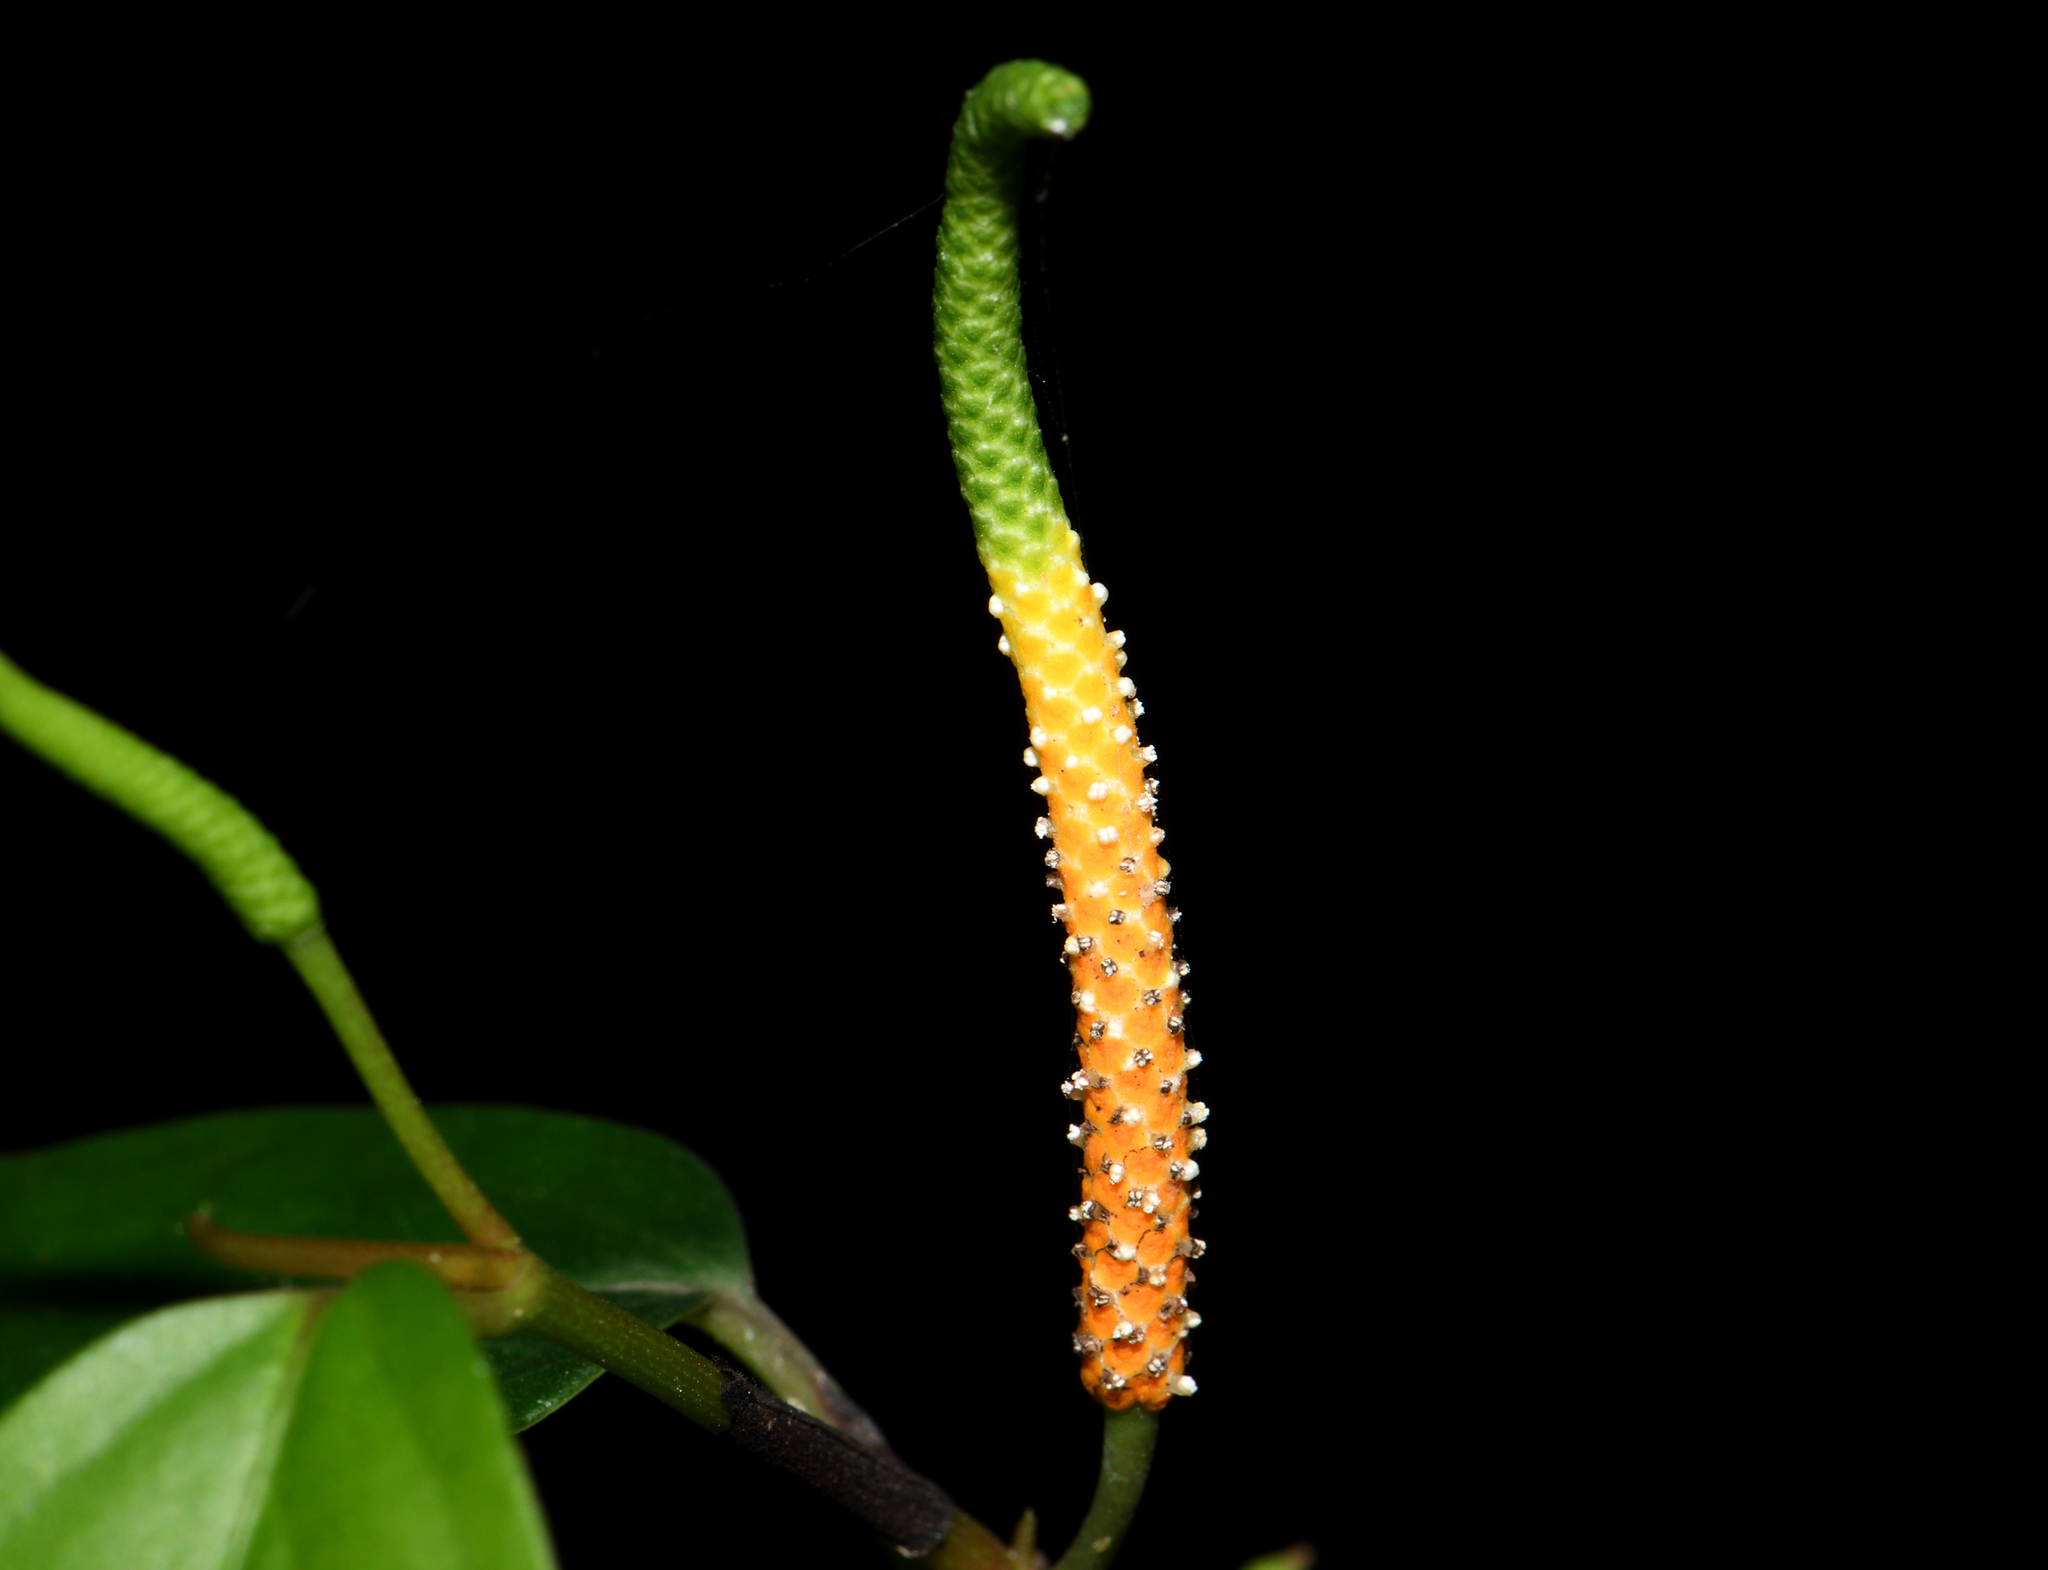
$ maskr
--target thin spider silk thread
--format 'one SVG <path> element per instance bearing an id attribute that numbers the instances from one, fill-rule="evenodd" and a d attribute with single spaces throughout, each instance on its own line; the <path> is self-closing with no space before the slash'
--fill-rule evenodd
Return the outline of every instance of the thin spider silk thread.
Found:
<path id="1" fill-rule="evenodd" d="M 813 271 L 797 278 L 780 280 L 766 284 L 765 289 L 770 291 L 799 285 L 810 282 L 830 271 L 848 258 L 884 236 L 942 203 L 945 199 L 942 193 L 936 197 L 872 234 Z"/>

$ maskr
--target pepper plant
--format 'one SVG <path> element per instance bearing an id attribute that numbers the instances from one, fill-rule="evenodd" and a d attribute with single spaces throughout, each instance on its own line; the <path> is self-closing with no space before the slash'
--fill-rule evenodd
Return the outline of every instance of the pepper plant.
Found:
<path id="1" fill-rule="evenodd" d="M 849 1530 L 939 1566 L 1050 1563 L 1028 1511 L 1017 1524 L 978 1522 L 887 1446 L 874 1397 L 850 1395 L 756 1291 L 739 1214 L 718 1175 L 675 1141 L 618 1123 L 524 1107 L 423 1106 L 346 963 L 314 886 L 288 848 L 230 794 L 172 757 L 173 735 L 140 736 L 0 658 L 0 726 L 29 752 L 155 831 L 201 868 L 254 941 L 274 951 L 319 1004 L 372 1105 L 234 1111 L 72 1141 L 0 1162 L 0 1565 L 550 1564 L 544 1514 L 509 1435 L 559 1416 L 605 1370 L 848 1512 Z M 1164 1408 L 1197 1388 L 1185 1371 L 1204 1107 L 1193 1099 L 1170 870 L 1158 854 L 1158 786 L 1122 639 L 1103 622 L 1104 588 L 1087 574 L 1039 429 L 1020 340 L 1017 225 L 1027 142 L 1078 135 L 1091 113 L 1086 87 L 1060 69 L 1023 60 L 993 71 L 967 99 L 956 132 L 939 243 L 936 356 L 957 471 L 1008 655 L 1024 680 L 1027 781 L 1043 797 L 1037 835 L 1078 1012 L 1066 1085 L 1081 1168 L 1077 1353 L 1107 1423 L 1094 1504 L 1059 1565 L 1106 1565 L 1132 1527 Z M 909 1315 L 910 1366 L 938 1368 L 966 1329 Z M 750 1114 L 788 1088 L 742 1063 Z M 916 1217 L 904 1216 L 899 1250 L 916 1246 Z"/>

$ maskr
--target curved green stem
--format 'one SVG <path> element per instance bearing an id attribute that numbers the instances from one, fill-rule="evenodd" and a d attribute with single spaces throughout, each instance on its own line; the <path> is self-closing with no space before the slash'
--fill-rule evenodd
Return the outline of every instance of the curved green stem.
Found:
<path id="1" fill-rule="evenodd" d="M 471 1179 L 424 1110 L 324 928 L 315 927 L 286 945 L 283 951 L 321 1007 L 387 1124 L 444 1207 L 473 1243 L 491 1247 L 517 1247 L 518 1235 Z"/>
<path id="2" fill-rule="evenodd" d="M 1019 60 L 996 67 L 969 93 L 953 131 L 934 283 L 935 347 L 954 463 L 985 567 L 1006 563 L 1035 569 L 1068 527 L 1057 483 L 1050 469 L 1028 380 L 1021 331 L 1021 289 L 1018 265 L 1018 219 L 1025 147 L 1034 139 L 1066 140 L 1081 131 L 1091 111 L 1090 93 L 1081 79 L 1045 61 Z"/>
<path id="3" fill-rule="evenodd" d="M 61 772 L 164 837 L 199 866 L 255 938 L 279 945 L 319 925 L 320 910 L 316 891 L 273 835 L 237 800 L 177 760 L 67 696 L 41 684 L 0 653 L 0 729 Z"/>
<path id="4" fill-rule="evenodd" d="M 1127 1532 L 1143 1493 L 1156 1441 L 1158 1415 L 1135 1405 L 1123 1412 L 1105 1411 L 1103 1452 L 1097 1488 L 1091 1507 L 1070 1547 L 1057 1563 L 1053 1570 L 1101 1570 L 1111 1564 Z"/>

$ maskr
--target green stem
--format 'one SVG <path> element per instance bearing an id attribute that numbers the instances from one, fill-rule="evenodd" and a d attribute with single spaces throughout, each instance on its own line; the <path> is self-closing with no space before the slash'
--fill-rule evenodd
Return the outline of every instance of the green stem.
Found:
<path id="1" fill-rule="evenodd" d="M 547 1278 L 536 1310 L 524 1327 L 595 1363 L 660 1400 L 709 1431 L 722 1433 L 731 1426 L 733 1416 L 718 1396 L 725 1379 L 711 1359 L 543 1266 Z"/>
<path id="2" fill-rule="evenodd" d="M 724 1346 L 769 1389 L 784 1401 L 837 1427 L 870 1448 L 887 1454 L 889 1447 L 879 1427 L 849 1396 L 806 1346 L 749 1287 L 715 1293 L 686 1319 Z"/>
<path id="3" fill-rule="evenodd" d="M 467 1174 L 422 1107 L 325 929 L 317 927 L 289 942 L 284 951 L 328 1018 L 375 1103 L 419 1172 L 471 1242 L 488 1247 L 518 1247 L 518 1235 Z"/>
<path id="4" fill-rule="evenodd" d="M 1143 1494 L 1159 1427 L 1157 1414 L 1136 1405 L 1122 1412 L 1106 1411 L 1101 1468 L 1094 1500 L 1074 1540 L 1053 1570 L 1101 1570 L 1111 1564 L 1124 1538 Z"/>
<path id="5" fill-rule="evenodd" d="M 948 1536 L 939 1547 L 915 1562 L 934 1570 L 1027 1570 L 1013 1557 L 1009 1546 L 988 1527 L 962 1510 L 956 1510 Z"/>

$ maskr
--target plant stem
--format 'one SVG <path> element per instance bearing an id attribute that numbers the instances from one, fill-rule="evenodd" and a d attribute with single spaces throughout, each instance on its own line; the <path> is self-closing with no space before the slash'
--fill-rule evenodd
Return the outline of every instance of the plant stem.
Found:
<path id="1" fill-rule="evenodd" d="M 1018 1563 L 1012 1556 L 1009 1547 L 988 1527 L 964 1511 L 957 1509 L 948 1536 L 940 1546 L 916 1562 L 934 1570 L 1018 1570 Z"/>
<path id="2" fill-rule="evenodd" d="M 326 1015 L 382 1115 L 419 1172 L 471 1242 L 488 1247 L 517 1248 L 517 1234 L 468 1175 L 429 1118 L 390 1049 L 346 967 L 323 927 L 315 927 L 285 944 L 284 951 Z"/>
<path id="3" fill-rule="evenodd" d="M 348 1279 L 386 1260 L 405 1260 L 427 1269 L 441 1281 L 477 1336 L 496 1339 L 526 1328 L 546 1289 L 547 1265 L 529 1250 L 480 1247 L 475 1245 L 256 1234 L 216 1226 L 204 1211 L 186 1217 L 183 1230 L 200 1253 L 232 1267 L 268 1275 Z"/>
<path id="4" fill-rule="evenodd" d="M 686 1320 L 724 1346 L 782 1400 L 841 1429 L 867 1447 L 886 1454 L 890 1449 L 879 1427 L 849 1396 L 805 1345 L 748 1286 L 735 1292 L 716 1292 Z"/>
<path id="5" fill-rule="evenodd" d="M 1111 1564 L 1126 1534 L 1143 1493 L 1156 1440 L 1158 1415 L 1142 1407 L 1134 1406 L 1122 1411 L 1105 1411 L 1103 1453 L 1097 1488 L 1091 1507 L 1070 1547 L 1053 1570 L 1101 1570 Z"/>
<path id="6" fill-rule="evenodd" d="M 349 1279 L 379 1262 L 405 1258 L 428 1269 L 453 1290 L 498 1291 L 514 1283 L 531 1256 L 523 1250 L 475 1247 L 471 1245 L 257 1234 L 220 1227 L 204 1211 L 185 1218 L 185 1234 L 200 1252 L 230 1267 L 271 1275 Z"/>
<path id="7" fill-rule="evenodd" d="M 536 1310 L 524 1327 L 597 1364 L 667 1404 L 707 1430 L 722 1433 L 732 1425 L 731 1414 L 718 1395 L 725 1378 L 709 1358 L 604 1299 L 585 1290 L 543 1264 L 547 1279 Z"/>
<path id="8" fill-rule="evenodd" d="M 546 1273 L 537 1310 L 524 1327 L 612 1371 L 760 1460 L 792 1474 L 896 1542 L 921 1547 L 946 1534 L 926 1560 L 947 1570 L 1012 1570 L 1007 1551 L 987 1529 L 954 1508 L 942 1490 L 889 1455 L 871 1452 L 859 1441 L 810 1414 L 799 1412 L 744 1376 L 730 1376 L 702 1354 L 542 1266 Z M 984 1542 L 995 1546 L 994 1559 L 983 1552 Z"/>

